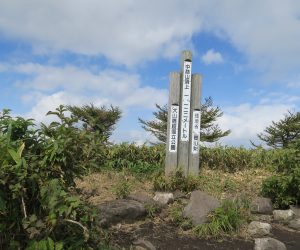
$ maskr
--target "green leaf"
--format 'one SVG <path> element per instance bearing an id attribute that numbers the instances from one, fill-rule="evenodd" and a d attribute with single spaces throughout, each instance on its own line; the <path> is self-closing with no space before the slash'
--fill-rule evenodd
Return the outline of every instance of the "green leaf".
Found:
<path id="1" fill-rule="evenodd" d="M 15 163 L 20 164 L 21 160 L 21 158 L 16 151 L 12 149 L 8 149 L 8 151 L 11 157 L 12 157 L 15 162 Z"/>
<path id="2" fill-rule="evenodd" d="M 25 143 L 23 143 L 19 148 L 17 152 L 17 153 L 19 156 L 20 158 L 22 155 L 22 153 L 25 147 Z"/>
<path id="3" fill-rule="evenodd" d="M 48 236 L 47 243 L 47 250 L 55 250 L 55 245 L 53 240 L 49 237 Z"/>

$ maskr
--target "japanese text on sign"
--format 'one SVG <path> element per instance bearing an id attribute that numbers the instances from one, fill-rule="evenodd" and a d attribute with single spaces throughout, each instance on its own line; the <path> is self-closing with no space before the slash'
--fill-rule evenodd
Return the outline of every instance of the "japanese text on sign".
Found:
<path id="1" fill-rule="evenodd" d="M 193 113 L 193 119 L 192 136 L 192 153 L 194 154 L 198 154 L 199 152 L 199 148 L 200 134 L 200 130 L 201 112 L 198 110 L 194 110 Z"/>
<path id="2" fill-rule="evenodd" d="M 171 108 L 170 122 L 169 145 L 169 151 L 172 152 L 177 152 L 178 134 L 179 115 L 179 106 L 177 105 L 172 105 Z"/>
<path id="3" fill-rule="evenodd" d="M 190 108 L 191 88 L 191 69 L 192 63 L 189 61 L 184 61 L 183 70 L 183 76 L 182 81 L 183 79 L 182 85 L 183 83 L 182 92 L 181 115 L 181 141 L 189 141 L 189 134 L 190 114 Z"/>

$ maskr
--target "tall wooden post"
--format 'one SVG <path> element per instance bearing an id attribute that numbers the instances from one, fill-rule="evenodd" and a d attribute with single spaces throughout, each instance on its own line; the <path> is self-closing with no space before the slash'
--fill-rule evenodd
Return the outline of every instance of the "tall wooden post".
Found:
<path id="1" fill-rule="evenodd" d="M 192 77 L 191 103 L 191 116 L 190 131 L 190 135 L 191 141 L 190 139 L 189 158 L 189 169 L 188 173 L 191 175 L 198 175 L 199 173 L 199 154 L 200 130 L 200 126 L 201 116 L 200 107 L 201 85 L 201 76 L 198 74 L 193 74 Z"/>
<path id="2" fill-rule="evenodd" d="M 171 72 L 170 75 L 169 91 L 168 112 L 167 135 L 166 153 L 165 174 L 168 176 L 175 172 L 177 167 L 178 140 L 178 136 L 179 114 L 180 90 L 180 74 L 177 72 Z"/>
<path id="3" fill-rule="evenodd" d="M 182 52 L 181 65 L 181 73 L 173 72 L 170 75 L 170 81 L 169 94 L 168 111 L 167 134 L 166 157 L 165 174 L 168 176 L 175 172 L 179 168 L 184 172 L 185 176 L 190 175 L 198 175 L 199 171 L 199 151 L 200 129 L 200 118 L 201 120 L 200 106 L 201 76 L 198 74 L 192 75 L 192 53 L 186 50 Z"/>
<path id="4" fill-rule="evenodd" d="M 179 136 L 178 159 L 178 168 L 181 168 L 185 175 L 188 175 L 189 148 L 189 144 L 190 138 L 189 139 L 190 119 L 190 111 L 191 89 L 191 81 L 192 59 L 192 55 L 191 51 L 183 51 L 181 61 L 181 72 L 180 101 L 181 99 L 180 106 L 180 113 L 179 132 Z"/>

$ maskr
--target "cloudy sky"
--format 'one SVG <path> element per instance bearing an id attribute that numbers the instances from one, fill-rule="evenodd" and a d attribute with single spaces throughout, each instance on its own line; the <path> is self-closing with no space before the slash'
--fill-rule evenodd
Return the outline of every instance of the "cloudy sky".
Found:
<path id="1" fill-rule="evenodd" d="M 260 132 L 273 121 L 281 119 L 288 110 L 300 111 L 300 1 L 294 0 L 163 0 L 112 0 L 108 1 L 96 0 L 0 0 L 0 108 L 10 108 L 16 114 L 34 118 L 38 121 L 46 121 L 45 113 L 61 104 L 71 104 L 80 105 L 90 103 L 97 105 L 117 105 L 122 109 L 123 115 L 112 138 L 115 142 L 126 141 L 142 142 L 152 138 L 141 129 L 137 118 L 151 119 L 155 103 L 166 104 L 168 96 L 168 79 L 170 71 L 178 71 L 181 50 L 188 49 L 193 52 L 193 72 L 203 74 L 202 100 L 210 95 L 215 103 L 225 112 L 219 123 L 222 128 L 232 130 L 231 135 L 221 141 L 225 145 L 249 145 L 249 139 L 256 140 L 256 134 Z"/>

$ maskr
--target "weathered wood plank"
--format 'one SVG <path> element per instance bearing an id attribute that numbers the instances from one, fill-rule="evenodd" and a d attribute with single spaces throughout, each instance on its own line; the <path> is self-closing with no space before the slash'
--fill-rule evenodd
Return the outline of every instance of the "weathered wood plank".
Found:
<path id="1" fill-rule="evenodd" d="M 184 89 L 185 78 L 184 65 L 186 61 L 188 62 L 192 62 L 192 55 L 191 51 L 186 50 L 182 52 L 181 61 L 181 67 L 180 94 L 180 112 L 179 135 L 178 158 L 178 167 L 182 169 L 186 177 L 188 175 L 189 145 L 189 141 L 190 139 L 188 135 L 187 137 L 189 138 L 184 138 L 184 127 L 186 128 L 185 129 L 189 130 L 190 124 L 190 95 L 187 99 L 188 94 Z M 190 69 L 189 69 L 191 72 L 191 63 L 190 65 Z M 191 88 L 191 81 L 190 83 L 189 82 Z M 187 132 L 189 136 L 189 132 L 187 131 Z M 183 122 L 186 121 L 187 119 L 187 122 Z M 188 104 L 187 102 L 188 99 Z"/>
<path id="2" fill-rule="evenodd" d="M 191 103 L 191 117 L 192 117 L 190 125 L 190 134 L 189 157 L 189 163 L 188 174 L 190 175 L 197 176 L 199 173 L 199 153 L 200 145 L 199 147 L 200 137 L 200 121 L 201 117 L 200 110 L 201 86 L 202 80 L 201 75 L 197 74 L 193 74 L 192 76 Z"/>
<path id="3" fill-rule="evenodd" d="M 171 151 L 170 153 L 170 142 L 172 130 L 171 125 L 173 123 L 169 122 L 172 120 L 171 113 L 172 115 L 172 107 L 173 105 L 177 105 L 178 109 L 178 113 L 179 111 L 180 93 L 180 73 L 176 72 L 171 72 L 170 75 L 169 91 L 168 110 L 167 134 L 166 151 L 165 170 L 165 174 L 166 176 L 170 176 L 175 171 L 177 167 L 177 160 L 178 146 L 179 130 L 177 127 L 176 147 L 176 151 Z M 178 122 L 179 122 L 179 112 L 177 118 Z"/>

